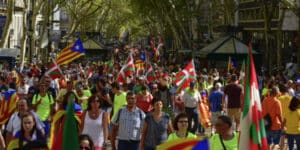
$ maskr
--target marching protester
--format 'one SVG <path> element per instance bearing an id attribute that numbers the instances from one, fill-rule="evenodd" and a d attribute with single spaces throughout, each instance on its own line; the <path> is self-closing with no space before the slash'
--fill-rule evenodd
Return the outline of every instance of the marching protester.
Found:
<path id="1" fill-rule="evenodd" d="M 238 133 L 232 131 L 232 119 L 227 116 L 223 116 L 223 115 L 217 118 L 215 125 L 217 134 L 214 134 L 210 139 L 210 145 L 211 150 L 219 150 L 223 149 L 237 150 L 238 148 Z"/>
<path id="2" fill-rule="evenodd" d="M 237 67 L 233 70 L 217 69 L 213 66 L 199 64 L 194 64 L 193 58 L 190 62 L 191 56 L 185 55 L 179 63 L 174 57 L 170 62 L 162 56 L 155 56 L 142 60 L 138 57 L 143 48 L 131 48 L 115 54 L 105 62 L 97 59 L 77 61 L 62 59 L 56 61 L 59 72 L 47 72 L 56 70 L 39 63 L 34 65 L 27 63 L 25 69 L 0 70 L 0 88 L 1 92 L 9 90 L 8 86 L 16 90 L 21 99 L 15 103 L 17 112 L 13 112 L 6 118 L 8 122 L 0 120 L 6 130 L 5 139 L 7 143 L 0 141 L 3 148 L 13 145 L 16 139 L 22 142 L 15 143 L 16 148 L 24 148 L 40 139 L 44 142 L 50 135 L 49 144 L 50 149 L 62 149 L 64 137 L 63 127 L 67 118 L 66 105 L 70 104 L 70 99 L 75 102 L 73 115 L 76 121 L 76 133 L 82 135 L 76 137 L 80 149 L 99 150 L 108 148 L 110 140 L 113 150 L 117 149 L 122 150 L 152 150 L 158 148 L 166 143 L 176 144 L 176 142 L 185 141 L 190 139 L 194 140 L 198 137 L 209 137 L 211 149 L 237 149 L 240 127 L 243 117 L 249 117 L 246 111 L 242 113 L 244 106 L 254 107 L 259 103 L 255 100 L 245 104 L 245 91 L 247 87 L 243 78 L 246 73 L 238 72 Z M 261 110 L 257 107 L 263 117 L 270 116 L 270 126 L 266 127 L 267 139 L 271 149 L 277 146 L 280 140 L 288 139 L 289 148 L 293 148 L 292 144 L 295 140 L 298 149 L 299 144 L 297 124 L 290 123 L 297 120 L 298 110 L 298 97 L 291 97 L 299 95 L 300 83 L 292 79 L 287 80 L 284 74 L 277 71 L 268 78 L 267 75 L 261 76 L 259 88 L 263 97 Z M 6 106 L 3 96 L 0 101 L 0 110 Z M 133 59 L 125 59 L 127 55 L 134 55 Z M 203 71 L 197 72 L 195 66 L 199 68 Z M 279 85 L 281 94 L 279 92 L 275 85 Z M 250 120 L 249 124 L 253 125 L 254 120 Z M 148 63 L 154 66 L 147 68 Z M 263 90 L 263 81 L 266 83 Z M 52 78 L 52 74 L 57 76 Z M 254 101 L 256 105 L 252 106 Z M 123 64 L 121 60 L 125 60 Z M 250 94 L 258 94 L 254 92 Z M 222 112 L 226 110 L 226 114 Z"/>
<path id="3" fill-rule="evenodd" d="M 145 118 L 145 115 L 143 111 L 139 109 L 136 105 L 136 95 L 132 92 L 128 92 L 126 96 L 127 104 L 126 106 L 119 110 L 118 114 L 112 122 L 113 125 L 111 138 L 112 148 L 114 150 L 116 149 L 115 141 L 117 136 L 118 138 L 118 142 L 117 149 L 120 150 L 128 150 L 126 149 L 135 150 L 139 150 L 140 148 L 140 143 L 142 132 L 143 123 Z"/>
<path id="4" fill-rule="evenodd" d="M 235 128 L 236 131 L 239 131 L 240 121 L 241 109 L 242 95 L 242 87 L 237 83 L 238 79 L 237 75 L 236 74 L 232 74 L 230 79 L 230 83 L 224 87 L 224 93 L 222 102 L 223 106 L 224 109 L 225 107 L 225 99 L 227 96 L 227 103 L 226 101 L 227 106 L 228 116 L 233 120 L 234 120 L 236 125 Z"/>
<path id="5" fill-rule="evenodd" d="M 298 150 L 300 147 L 300 98 L 298 97 L 293 97 L 291 100 L 288 108 L 289 110 L 283 114 L 284 120 L 283 124 L 285 125 L 285 132 L 288 143 L 288 148 L 291 150 L 295 149 L 294 148 L 294 141 L 296 141 L 296 145 Z"/>
<path id="6" fill-rule="evenodd" d="M 270 117 L 270 122 L 267 123 L 267 125 L 269 125 L 266 129 L 266 131 L 268 143 L 270 145 L 270 149 L 275 149 L 280 143 L 280 138 L 282 134 L 283 123 L 282 108 L 281 104 L 277 97 L 279 94 L 279 88 L 275 86 L 270 90 L 270 96 L 266 97 L 263 101 L 262 104 L 263 116 L 265 116 L 269 115 Z"/>
<path id="7" fill-rule="evenodd" d="M 166 141 L 167 141 L 168 135 L 173 132 L 173 129 L 170 116 L 166 113 L 162 111 L 163 105 L 162 100 L 158 99 L 153 99 L 152 103 L 153 107 L 153 111 L 147 114 L 145 121 L 143 125 L 141 141 L 141 150 L 155 150 L 156 147 L 160 144 Z"/>
<path id="8" fill-rule="evenodd" d="M 168 141 L 177 140 L 177 139 L 190 138 L 196 138 L 197 136 L 191 132 L 191 123 L 192 125 L 189 115 L 186 113 L 179 113 L 175 118 L 173 122 L 173 127 L 175 131 L 168 136 Z"/>
<path id="9" fill-rule="evenodd" d="M 200 93 L 196 90 L 194 82 L 191 82 L 189 87 L 190 88 L 186 90 L 183 96 L 183 102 L 185 106 L 185 111 L 189 116 L 192 119 L 193 123 L 191 130 L 191 132 L 195 134 L 200 124 L 199 123 L 198 109 L 198 105 L 201 101 L 201 97 Z"/>
<path id="10" fill-rule="evenodd" d="M 47 148 L 46 138 L 42 131 L 37 128 L 35 118 L 30 112 L 26 112 L 21 118 L 21 130 L 18 131 L 14 136 L 16 140 L 16 141 L 11 142 L 8 146 L 8 149 L 16 149 L 14 148 L 23 149 L 30 149 L 29 147 L 33 148 L 31 149 L 38 148 Z"/>
<path id="11" fill-rule="evenodd" d="M 87 110 L 83 112 L 82 121 L 82 134 L 86 134 L 90 136 L 92 139 L 94 146 L 95 150 L 102 150 L 103 148 L 103 144 L 108 141 L 108 116 L 105 111 L 101 109 L 101 103 L 100 99 L 98 95 L 94 94 L 88 100 L 88 105 Z"/>
<path id="12" fill-rule="evenodd" d="M 38 115 L 41 120 L 45 125 L 45 134 L 48 135 L 50 130 L 51 119 L 51 115 L 54 114 L 55 110 L 55 103 L 54 99 L 51 94 L 50 95 L 47 91 L 48 86 L 45 82 L 41 83 L 39 89 L 39 93 L 34 95 L 33 97 L 32 104 L 33 109 Z"/>
<path id="13" fill-rule="evenodd" d="M 22 116 L 28 113 L 30 113 L 34 116 L 36 128 L 44 134 L 45 133 L 44 130 L 45 125 L 44 124 L 39 118 L 39 117 L 34 111 L 29 108 L 29 105 L 27 99 L 23 98 L 21 98 L 17 103 L 17 112 L 16 112 L 13 114 L 11 116 L 6 127 L 6 143 L 9 144 L 9 143 L 20 129 L 21 129 L 21 120 Z"/>

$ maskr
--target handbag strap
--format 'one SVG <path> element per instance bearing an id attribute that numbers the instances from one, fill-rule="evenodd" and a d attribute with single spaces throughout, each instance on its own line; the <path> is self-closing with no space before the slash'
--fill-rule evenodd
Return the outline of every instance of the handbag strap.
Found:
<path id="1" fill-rule="evenodd" d="M 224 144 L 223 140 L 220 134 L 219 133 L 219 138 L 221 142 L 223 149 L 226 150 L 226 148 Z"/>

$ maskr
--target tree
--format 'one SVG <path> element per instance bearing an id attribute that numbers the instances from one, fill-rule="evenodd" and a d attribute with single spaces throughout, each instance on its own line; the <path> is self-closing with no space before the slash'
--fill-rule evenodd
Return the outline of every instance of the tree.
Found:
<path id="1" fill-rule="evenodd" d="M 297 42 L 299 43 L 296 43 L 298 49 L 297 52 L 297 65 L 298 67 L 297 68 L 299 74 L 300 70 L 300 39 L 299 41 L 300 33 L 300 6 L 297 5 L 296 2 L 292 2 L 288 0 L 281 0 L 281 4 L 282 2 L 283 6 L 287 8 L 287 10 L 291 10 L 299 19 L 298 20 L 298 31 L 297 36 L 298 34 L 298 40 Z"/>
<path id="2" fill-rule="evenodd" d="M 7 47 L 7 43 L 9 36 L 10 26 L 12 21 L 13 9 L 15 2 L 14 0 L 9 0 L 8 2 L 6 14 L 6 21 L 3 31 L 2 36 L 2 40 L 0 42 L 0 48 L 2 48 Z"/>

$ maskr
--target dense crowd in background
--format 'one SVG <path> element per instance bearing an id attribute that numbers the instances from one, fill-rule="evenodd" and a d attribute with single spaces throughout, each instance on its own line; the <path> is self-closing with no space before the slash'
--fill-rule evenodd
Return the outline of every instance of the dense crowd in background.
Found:
<path id="1" fill-rule="evenodd" d="M 210 137 L 211 149 L 215 150 L 224 149 L 238 149 L 238 135 L 241 115 L 243 107 L 243 73 L 239 70 L 231 70 L 227 72 L 220 72 L 215 68 L 204 68 L 197 71 L 197 79 L 191 82 L 188 88 L 179 90 L 173 81 L 174 74 L 182 69 L 185 64 L 174 64 L 154 65 L 155 75 L 155 81 L 148 82 L 143 74 L 127 77 L 125 82 L 121 84 L 115 81 L 122 64 L 114 63 L 113 68 L 100 63 L 71 63 L 61 67 L 62 75 L 54 80 L 43 75 L 47 69 L 46 65 L 27 63 L 22 70 L 18 68 L 9 69 L 7 65 L 3 65 L 0 75 L 0 88 L 2 92 L 13 89 L 17 91 L 18 99 L 15 113 L 10 116 L 8 121 L 2 125 L 1 148 L 14 147 L 11 149 L 29 149 L 33 147 L 56 149 L 62 149 L 61 144 L 62 127 L 65 117 L 61 110 L 65 110 L 71 96 L 75 100 L 75 116 L 78 121 L 78 129 L 80 145 L 80 149 L 93 150 L 102 150 L 109 145 L 114 149 L 131 149 L 152 150 L 164 142 L 188 137 L 193 138 L 200 136 Z M 271 124 L 266 126 L 267 138 L 271 148 L 284 147 L 284 139 L 288 140 L 288 148 L 293 149 L 295 139 L 298 149 L 300 145 L 300 83 L 287 76 L 284 72 L 275 71 L 272 75 L 262 71 L 258 71 L 258 85 L 261 95 L 263 115 L 269 116 Z M 206 105 L 210 118 L 210 126 L 202 124 L 198 109 L 200 103 Z"/>

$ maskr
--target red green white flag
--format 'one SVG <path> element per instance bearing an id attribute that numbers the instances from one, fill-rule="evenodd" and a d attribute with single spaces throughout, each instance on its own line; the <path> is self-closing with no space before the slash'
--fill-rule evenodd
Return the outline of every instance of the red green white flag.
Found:
<path id="1" fill-rule="evenodd" d="M 268 147 L 265 128 L 262 113 L 262 108 L 259 93 L 258 84 L 257 80 L 255 67 L 252 52 L 252 48 L 250 43 L 249 46 L 249 53 L 247 61 L 246 71 L 245 86 L 245 92 L 243 106 L 243 110 L 241 119 L 241 123 L 239 145 L 239 149 L 242 150 L 266 150 L 269 148 Z"/>
<path id="2" fill-rule="evenodd" d="M 187 66 L 182 70 L 176 74 L 174 78 L 174 82 L 178 88 L 178 90 L 182 89 L 182 90 L 188 87 L 190 83 L 190 82 L 196 80 L 196 72 L 194 62 L 192 59 Z"/>
<path id="3" fill-rule="evenodd" d="M 149 62 L 147 65 L 147 70 L 145 75 L 147 83 L 150 83 L 156 80 L 156 76 L 152 66 Z"/>
<path id="4" fill-rule="evenodd" d="M 126 62 L 121 69 L 117 78 L 117 82 L 121 83 L 125 83 L 126 79 L 126 77 L 130 76 L 134 76 L 135 69 L 134 62 L 132 55 L 130 54 Z"/>
<path id="5" fill-rule="evenodd" d="M 62 76 L 62 72 L 61 70 L 55 61 L 53 59 L 53 62 L 48 66 L 48 70 L 46 71 L 44 75 L 51 78 L 53 80 L 57 79 L 55 78 L 60 78 L 61 74 Z"/>

